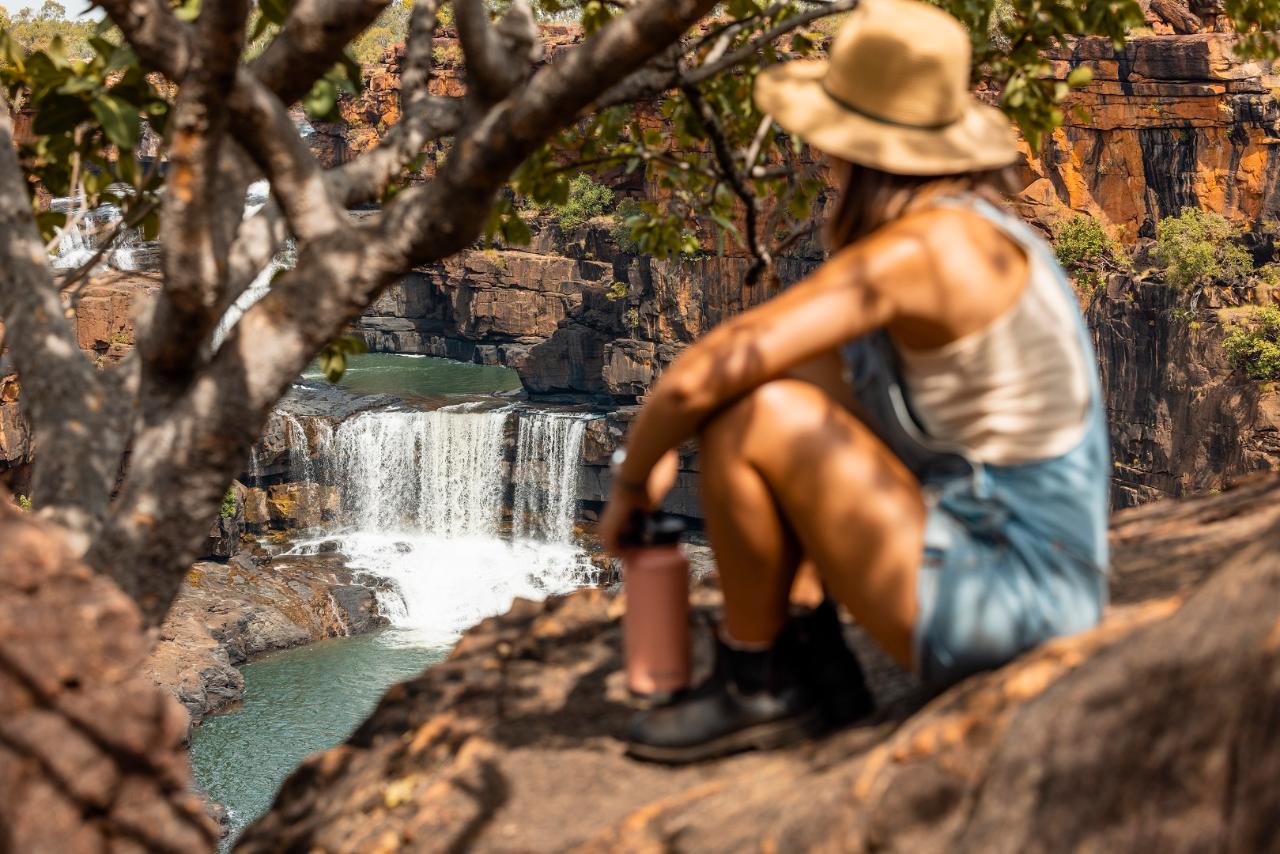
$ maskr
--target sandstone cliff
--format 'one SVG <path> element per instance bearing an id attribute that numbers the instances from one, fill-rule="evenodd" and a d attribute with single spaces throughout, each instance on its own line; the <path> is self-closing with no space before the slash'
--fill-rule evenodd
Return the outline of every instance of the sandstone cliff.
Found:
<path id="1" fill-rule="evenodd" d="M 365 633 L 388 623 L 378 612 L 373 590 L 355 581 L 341 554 L 253 560 L 242 554 L 227 563 L 199 562 L 191 568 L 143 668 L 148 676 L 185 706 L 193 724 L 212 714 L 228 710 L 241 702 L 244 682 L 235 666 L 272 651 L 295 647 L 325 638 Z"/>
<path id="2" fill-rule="evenodd" d="M 468 632 L 447 662 L 388 692 L 376 712 L 345 744 L 309 760 L 286 782 L 273 809 L 242 838 L 239 850 L 607 851 L 620 850 L 1042 851 L 1057 850 L 1268 851 L 1280 832 L 1280 749 L 1273 735 L 1280 724 L 1280 559 L 1274 551 L 1280 517 L 1280 479 L 1268 477 L 1219 496 L 1149 506 L 1117 516 L 1112 539 L 1116 553 L 1112 610 L 1100 629 L 1054 643 L 931 699 L 877 664 L 871 678 L 883 710 L 873 719 L 836 735 L 794 748 L 672 770 L 627 760 L 616 737 L 629 717 L 619 672 L 619 601 L 595 589 L 539 604 L 525 602 Z"/>
<path id="3" fill-rule="evenodd" d="M 1232 55 L 1233 36 L 1220 34 L 1135 37 L 1119 52 L 1105 39 L 1082 38 L 1048 56 L 1055 77 L 1062 79 L 1076 67 L 1090 67 L 1095 78 L 1087 88 L 1070 94 L 1063 108 L 1066 123 L 1045 141 L 1040 152 L 1028 158 L 1028 185 L 1020 197 L 1027 216 L 1049 224 L 1069 209 L 1109 219 L 1123 238 L 1152 237 L 1157 221 L 1189 207 L 1216 211 L 1244 224 L 1261 224 L 1280 215 L 1280 73 L 1268 72 L 1261 63 L 1242 63 Z"/>

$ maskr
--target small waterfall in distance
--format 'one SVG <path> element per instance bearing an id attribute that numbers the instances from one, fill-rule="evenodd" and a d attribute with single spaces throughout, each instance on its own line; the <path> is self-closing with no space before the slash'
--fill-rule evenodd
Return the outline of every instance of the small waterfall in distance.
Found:
<path id="1" fill-rule="evenodd" d="M 530 538 L 553 542 L 568 542 L 572 538 L 576 513 L 576 490 L 581 450 L 586 423 L 583 418 L 574 415 L 541 412 L 524 414 L 519 420 L 514 477 L 515 485 L 514 522 L 516 533 Z"/>
<path id="2" fill-rule="evenodd" d="M 591 565 L 573 539 L 577 476 L 586 417 L 507 409 L 476 411 L 468 403 L 433 411 L 369 411 L 345 421 L 336 430 L 323 457 L 324 477 L 338 486 L 343 498 L 342 527 L 325 539 L 336 540 L 352 566 L 388 582 L 379 593 L 379 608 L 400 628 L 411 629 L 426 644 L 450 644 L 461 631 L 484 618 L 505 610 L 515 597 L 539 598 L 578 587 Z M 516 419 L 516 464 L 508 465 L 506 444 L 509 420 Z M 504 501 L 514 492 L 515 523 L 508 534 L 504 527 Z"/>

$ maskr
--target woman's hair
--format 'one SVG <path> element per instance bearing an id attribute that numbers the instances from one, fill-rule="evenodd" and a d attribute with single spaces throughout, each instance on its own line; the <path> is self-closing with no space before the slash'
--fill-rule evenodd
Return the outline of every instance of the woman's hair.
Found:
<path id="1" fill-rule="evenodd" d="M 1009 189 L 1010 178 L 1005 170 L 1000 170 L 946 175 L 916 176 L 900 175 L 840 160 L 833 159 L 842 189 L 824 229 L 824 237 L 829 250 L 835 251 L 856 241 L 903 215 L 914 200 L 923 193 L 944 195 L 976 192 L 989 198 L 998 198 L 1001 191 Z"/>

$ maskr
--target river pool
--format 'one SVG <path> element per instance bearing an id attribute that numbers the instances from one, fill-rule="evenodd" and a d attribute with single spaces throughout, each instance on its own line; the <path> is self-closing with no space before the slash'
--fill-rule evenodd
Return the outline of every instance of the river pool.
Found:
<path id="1" fill-rule="evenodd" d="M 372 710 L 387 687 L 416 675 L 448 654 L 448 647 L 424 647 L 411 631 L 390 629 L 376 634 L 326 640 L 300 648 L 276 653 L 242 667 L 245 689 L 242 708 L 230 713 L 211 717 L 193 731 L 190 753 L 196 776 L 212 798 L 226 805 L 231 826 L 228 846 L 245 826 L 266 810 L 283 780 L 307 755 L 341 743 Z"/>

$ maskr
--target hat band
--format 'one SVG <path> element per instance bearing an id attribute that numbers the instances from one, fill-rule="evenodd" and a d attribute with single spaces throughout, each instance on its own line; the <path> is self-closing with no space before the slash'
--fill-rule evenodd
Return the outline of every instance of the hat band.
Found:
<path id="1" fill-rule="evenodd" d="M 963 117 L 963 113 L 951 119 L 939 123 L 929 124 L 922 124 L 900 121 L 874 113 L 859 107 L 834 94 L 823 79 L 821 86 L 822 90 L 831 100 L 844 109 L 876 122 L 906 129 L 929 131 L 942 130 L 955 124 Z"/>

